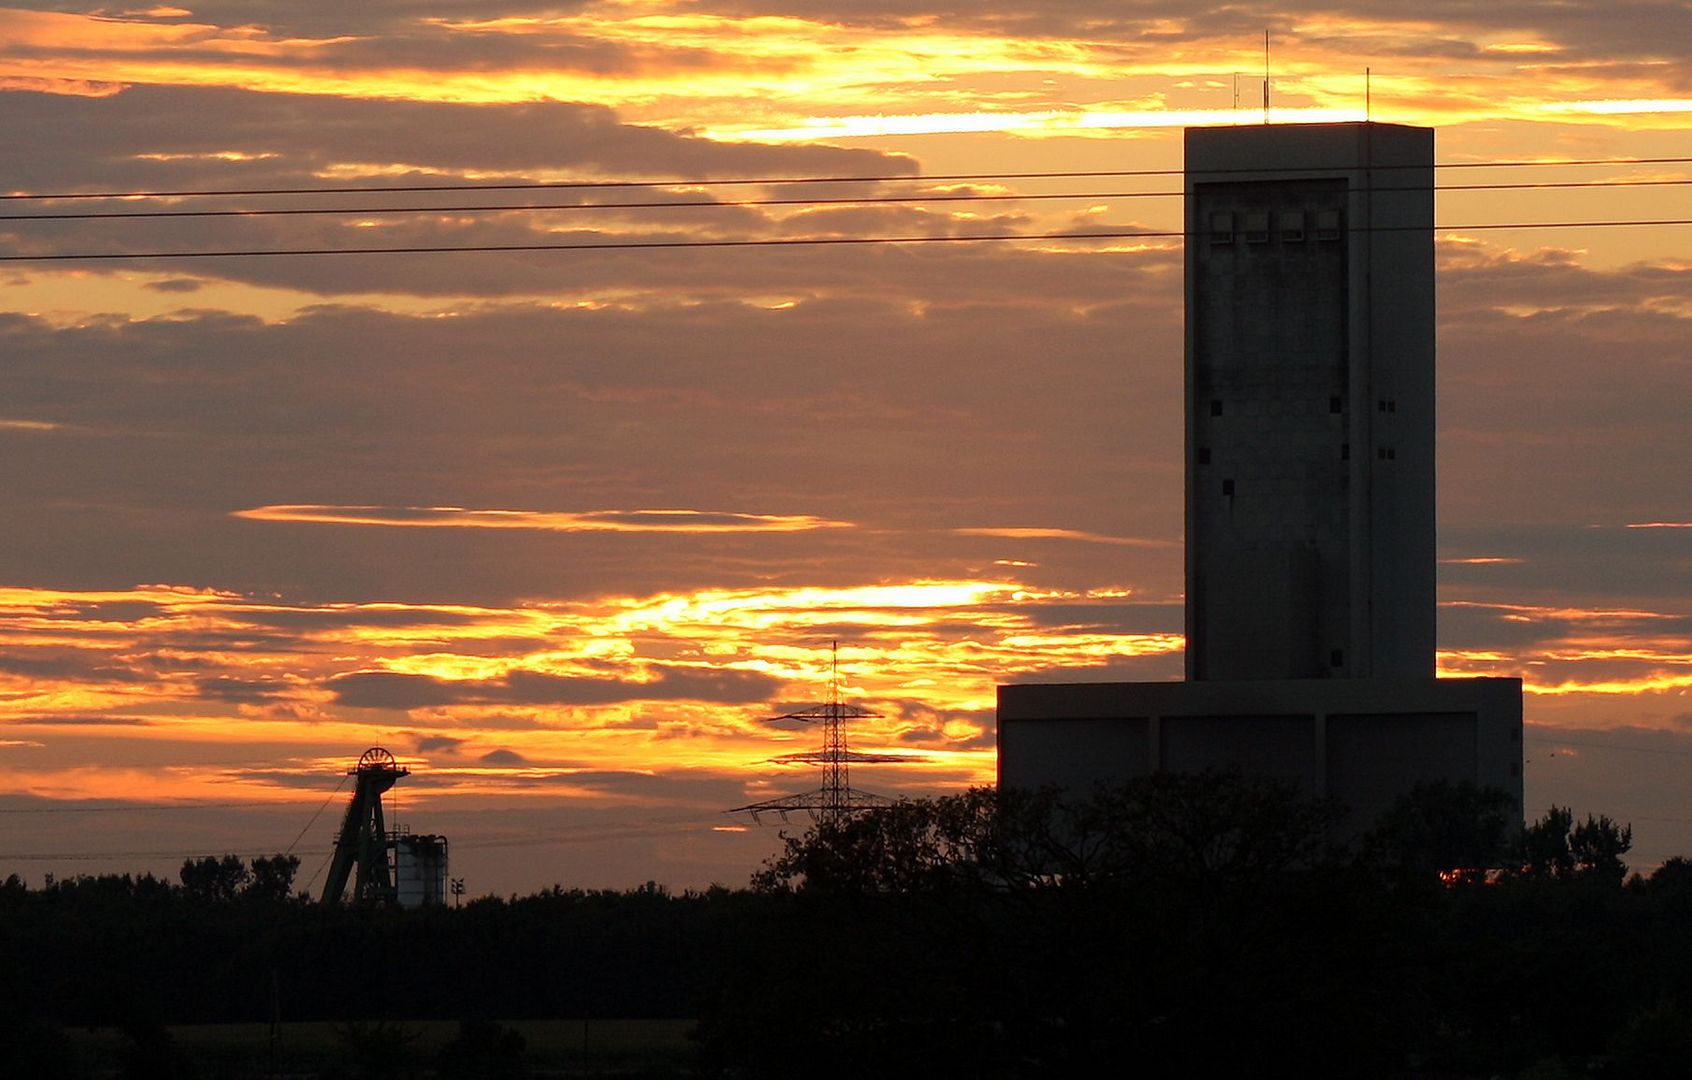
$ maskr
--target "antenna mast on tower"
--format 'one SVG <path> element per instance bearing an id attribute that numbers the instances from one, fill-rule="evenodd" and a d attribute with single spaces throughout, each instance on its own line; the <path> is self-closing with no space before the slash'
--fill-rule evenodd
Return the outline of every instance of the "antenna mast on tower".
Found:
<path id="1" fill-rule="evenodd" d="M 831 676 L 828 697 L 823 704 L 767 719 L 771 721 L 796 720 L 822 726 L 822 749 L 783 755 L 772 760 L 785 764 L 820 764 L 823 778 L 819 789 L 800 794 L 790 795 L 733 808 L 728 813 L 750 813 L 756 821 L 765 813 L 778 813 L 785 822 L 790 812 L 807 811 L 819 824 L 838 825 L 853 814 L 888 805 L 892 801 L 883 796 L 850 788 L 849 764 L 909 762 L 911 756 L 864 753 L 848 749 L 845 725 L 852 720 L 878 718 L 881 714 L 841 701 L 837 641 L 831 643 Z"/>

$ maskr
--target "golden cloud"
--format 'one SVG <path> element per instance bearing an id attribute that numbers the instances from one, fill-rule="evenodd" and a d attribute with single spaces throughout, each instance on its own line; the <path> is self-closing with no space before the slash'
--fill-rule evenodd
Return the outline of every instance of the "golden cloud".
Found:
<path id="1" fill-rule="evenodd" d="M 551 512 L 451 507 L 338 506 L 307 504 L 279 504 L 234 511 L 231 516 L 259 521 L 396 527 L 445 528 L 518 529 L 564 532 L 648 532 L 671 533 L 791 532 L 854 527 L 850 522 L 829 520 L 808 515 L 771 515 L 685 509 L 600 510 L 577 512 Z"/>
<path id="2" fill-rule="evenodd" d="M 0 762 L 0 780 L 13 790 L 55 798 L 109 796 L 118 785 L 148 797 L 206 797 L 222 783 L 278 799 L 349 752 L 374 743 L 416 748 L 434 777 L 414 798 L 501 792 L 560 798 L 601 798 L 567 783 L 581 770 L 666 773 L 698 769 L 748 781 L 769 772 L 768 758 L 811 746 L 813 733 L 770 728 L 762 718 L 826 695 L 835 638 L 843 692 L 882 713 L 853 736 L 866 749 L 924 756 L 900 769 L 943 785 L 989 780 L 995 771 L 989 719 L 997 680 L 1062 665 L 1084 668 L 1180 651 L 1181 636 L 1107 629 L 1128 590 L 1062 591 L 1011 580 L 920 579 L 833 587 L 715 589 L 491 607 L 389 603 L 291 604 L 272 598 L 163 586 L 88 592 L 0 588 L 0 726 L 48 748 Z M 222 758 L 261 745 L 269 766 L 230 778 L 192 762 L 220 745 Z M 99 743 L 98 766 L 56 760 L 52 744 L 71 734 Z"/>
<path id="3" fill-rule="evenodd" d="M 853 24 L 796 16 L 738 16 L 695 10 L 679 14 L 670 3 L 620 0 L 587 4 L 556 17 L 420 20 L 406 25 L 404 46 L 384 60 L 379 27 L 369 34 L 307 37 L 245 25 L 220 26 L 156 9 L 119 15 L 9 10 L 0 30 L 5 84 L 77 93 L 107 93 L 124 84 L 215 86 L 374 98 L 490 103 L 550 100 L 612 105 L 634 120 L 719 138 L 788 141 L 961 132 L 1070 135 L 1255 119 L 1256 109 L 1229 109 L 1235 72 L 1257 70 L 1256 51 L 1179 19 L 1146 25 L 1139 39 L 1105 41 L 1084 33 L 1031 36 L 985 19 L 955 25 L 916 19 Z M 1275 120 L 1360 119 L 1363 93 L 1356 57 L 1391 52 L 1395 71 L 1377 79 L 1377 98 L 1397 120 L 1425 123 L 1515 119 L 1663 129 L 1692 106 L 1673 83 L 1677 66 L 1659 59 L 1565 60 L 1558 45 L 1536 36 L 1414 21 L 1336 15 L 1303 23 L 1277 52 Z M 1449 44 L 1462 40 L 1485 60 L 1480 70 L 1455 70 Z M 594 58 L 573 67 L 558 60 L 578 53 Z"/>
<path id="4" fill-rule="evenodd" d="M 1179 541 L 1112 536 L 1070 529 L 1036 527 L 977 527 L 952 529 L 956 535 L 1010 538 L 1015 539 L 1059 539 L 1129 547 L 1166 549 L 1180 546 Z"/>

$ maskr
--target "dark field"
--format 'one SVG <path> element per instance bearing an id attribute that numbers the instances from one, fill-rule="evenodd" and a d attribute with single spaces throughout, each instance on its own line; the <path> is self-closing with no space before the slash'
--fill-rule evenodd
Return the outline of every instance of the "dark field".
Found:
<path id="1" fill-rule="evenodd" d="M 423 1021 L 416 1022 L 348 1024 L 303 1022 L 277 1024 L 273 1047 L 270 1024 L 246 1023 L 171 1026 L 164 1030 L 192 1075 L 207 1080 L 267 1077 L 424 1077 L 444 1075 L 439 1068 L 441 1052 L 462 1033 L 457 1022 Z M 497 1025 L 522 1037 L 524 1047 L 509 1063 L 525 1071 L 500 1072 L 489 1058 L 452 1075 L 499 1077 L 672 1077 L 693 1075 L 694 1045 L 688 1036 L 694 1021 L 682 1019 L 520 1020 Z M 123 1074 L 132 1039 L 118 1028 L 71 1029 L 65 1033 L 77 1075 L 112 1078 Z"/>

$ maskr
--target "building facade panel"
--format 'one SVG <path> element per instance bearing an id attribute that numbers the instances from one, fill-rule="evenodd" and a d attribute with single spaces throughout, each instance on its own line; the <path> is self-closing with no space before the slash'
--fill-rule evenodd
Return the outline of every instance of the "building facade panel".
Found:
<path id="1" fill-rule="evenodd" d="M 1038 788 L 1054 783 L 1071 790 L 1087 791 L 1100 783 L 1120 782 L 1124 775 L 1142 775 L 1152 768 L 1148 717 L 1053 717 L 1043 718 L 1037 726 L 1015 726 L 1000 729 L 1000 753 L 1010 772 L 1001 772 L 1000 783 L 1009 787 Z"/>

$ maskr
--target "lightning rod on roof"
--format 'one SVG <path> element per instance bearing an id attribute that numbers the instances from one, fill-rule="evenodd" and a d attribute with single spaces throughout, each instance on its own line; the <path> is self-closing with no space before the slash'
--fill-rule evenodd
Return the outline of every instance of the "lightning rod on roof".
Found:
<path id="1" fill-rule="evenodd" d="M 1264 32 L 1264 74 L 1262 87 L 1263 91 L 1263 116 L 1265 125 L 1270 123 L 1270 89 L 1271 85 L 1270 64 L 1270 31 L 1266 28 Z"/>

